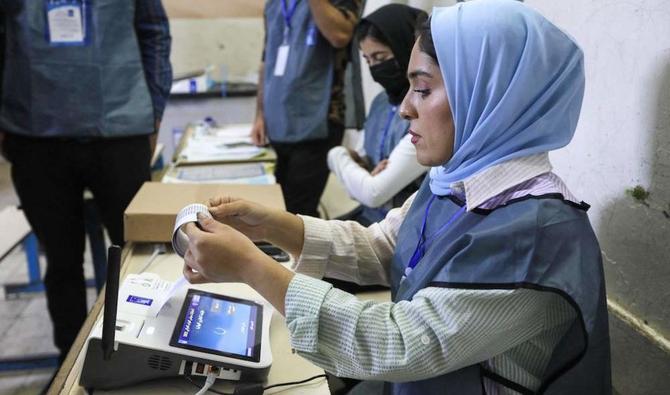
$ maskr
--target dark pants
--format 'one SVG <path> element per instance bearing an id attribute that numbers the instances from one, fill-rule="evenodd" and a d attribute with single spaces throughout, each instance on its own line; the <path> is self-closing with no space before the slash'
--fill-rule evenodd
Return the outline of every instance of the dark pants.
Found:
<path id="1" fill-rule="evenodd" d="M 277 161 L 275 171 L 276 178 L 281 187 L 287 211 L 293 213 L 319 217 L 318 210 L 318 205 L 329 175 L 329 170 L 327 164 L 327 153 L 333 147 L 340 144 L 342 140 L 344 129 L 342 125 L 329 122 L 329 137 L 325 139 L 294 143 L 279 143 L 273 142 L 272 146 L 277 154 Z"/>
<path id="2" fill-rule="evenodd" d="M 103 223 L 113 244 L 123 245 L 123 212 L 143 182 L 150 179 L 150 145 L 147 135 L 124 138 L 83 140 L 48 138 L 41 139 L 7 135 L 4 145 L 5 152 L 12 165 L 11 172 L 13 182 L 24 212 L 46 253 L 47 267 L 44 281 L 46 290 L 48 308 L 54 327 L 54 340 L 61 353 L 61 359 L 67 353 L 87 315 L 86 292 L 83 268 L 83 255 L 85 248 L 83 193 L 86 187 L 93 193 Z"/>

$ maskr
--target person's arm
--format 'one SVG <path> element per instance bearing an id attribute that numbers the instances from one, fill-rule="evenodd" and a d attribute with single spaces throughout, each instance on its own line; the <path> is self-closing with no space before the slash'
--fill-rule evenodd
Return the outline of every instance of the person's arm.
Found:
<path id="1" fill-rule="evenodd" d="M 292 347 L 305 358 L 335 375 L 363 379 L 394 381 L 418 380 L 443 374 L 489 359 L 551 330 L 557 336 L 534 346 L 548 356 L 575 314 L 570 305 L 557 294 L 532 290 L 470 290 L 430 287 L 421 290 L 409 301 L 378 303 L 358 300 L 355 296 L 332 288 L 331 284 L 289 271 L 256 248 L 249 238 L 232 228 L 211 218 L 199 218 L 201 229 L 189 223 L 184 229 L 189 238 L 189 247 L 185 256 L 184 276 L 192 283 L 213 282 L 242 282 L 250 285 L 286 317 Z"/>
<path id="2" fill-rule="evenodd" d="M 209 210 L 215 220 L 231 226 L 253 241 L 267 241 L 279 247 L 294 256 L 299 256 L 302 251 L 304 240 L 304 227 L 303 220 L 296 215 L 283 210 L 269 208 L 260 204 L 245 200 L 231 197 L 220 197 L 209 199 Z"/>
<path id="3" fill-rule="evenodd" d="M 387 266 L 393 254 L 398 230 L 413 201 L 414 194 L 402 206 L 389 212 L 384 220 L 367 228 L 353 221 L 327 221 L 306 216 L 297 216 L 282 210 L 272 209 L 249 201 L 227 197 L 214 198 L 209 201 L 209 209 L 214 219 L 231 226 L 254 241 L 267 241 L 286 251 L 296 258 L 295 270 L 319 278 L 325 275 L 362 284 L 378 284 L 387 282 Z"/>
<path id="4" fill-rule="evenodd" d="M 444 374 L 489 359 L 531 339 L 552 328 L 561 329 L 575 317 L 570 305 L 558 295 L 530 290 L 465 290 L 431 287 L 420 290 L 410 301 L 379 303 L 359 300 L 355 296 L 333 288 L 330 284 L 301 275 L 296 274 L 290 283 L 286 295 L 285 314 L 293 348 L 302 356 L 336 376 L 397 382 L 419 380 Z M 551 322 L 545 318 L 550 313 L 558 319 Z"/>
<path id="5" fill-rule="evenodd" d="M 254 121 L 251 132 L 252 142 L 257 146 L 263 146 L 267 144 L 267 134 L 265 125 L 263 104 L 264 96 L 264 78 L 265 62 L 267 39 L 267 20 L 265 14 L 263 16 L 264 32 L 263 45 L 261 61 L 258 72 L 259 73 L 257 86 L 256 99 L 256 109 Z"/>
<path id="6" fill-rule="evenodd" d="M 248 284 L 264 297 L 269 302 L 283 315 L 285 311 L 285 298 L 287 287 L 295 274 L 259 250 L 248 237 L 231 227 L 208 217 L 199 217 L 200 229 L 192 223 L 188 223 L 183 228 L 189 239 L 189 246 L 184 258 L 183 276 L 191 283 L 220 282 L 240 282 Z"/>
<path id="7" fill-rule="evenodd" d="M 170 91 L 172 83 L 172 68 L 170 62 L 171 36 L 170 35 L 168 18 L 160 0 L 138 0 L 136 4 L 135 17 L 135 28 L 141 55 L 144 72 L 148 88 L 151 95 L 154 113 L 155 127 L 159 127 Z"/>
<path id="8" fill-rule="evenodd" d="M 358 21 L 358 12 L 344 7 L 338 7 L 329 0 L 309 0 L 309 7 L 315 23 L 320 32 L 333 47 L 338 48 L 342 48 L 347 46 L 352 38 L 355 26 Z M 360 1 L 356 0 L 354 2 L 360 5 Z"/>
<path id="9" fill-rule="evenodd" d="M 402 206 L 390 211 L 383 220 L 366 228 L 354 221 L 323 220 L 306 216 L 299 216 L 303 220 L 304 238 L 301 255 L 296 256 L 295 271 L 316 278 L 330 277 L 363 285 L 370 285 L 374 284 L 387 285 L 389 281 L 389 265 L 395 250 L 397 236 L 399 228 L 411 206 L 415 195 L 411 195 Z"/>
<path id="10" fill-rule="evenodd" d="M 267 240 L 299 258 L 297 268 L 302 272 L 322 273 L 328 268 L 334 277 L 349 280 L 358 280 L 362 283 L 381 283 L 387 280 L 386 266 L 393 254 L 396 235 L 404 216 L 411 205 L 413 196 L 402 207 L 391 211 L 385 220 L 367 229 L 351 221 L 325 221 L 308 217 L 300 217 L 282 210 L 270 209 L 256 203 L 227 197 L 210 199 L 210 211 L 215 219 L 199 218 L 202 231 L 192 224 L 186 225 L 184 229 L 189 238 L 189 247 L 185 256 L 184 275 L 191 283 L 214 282 L 243 282 L 249 284 L 268 300 L 280 313 L 284 314 L 286 291 L 294 273 L 279 265 L 253 245 L 252 241 Z M 346 240 L 354 233 L 355 244 Z M 330 232 L 322 232 L 330 226 Z M 352 268 L 359 263 L 360 267 Z"/>
<path id="11" fill-rule="evenodd" d="M 256 146 L 263 146 L 267 144 L 267 136 L 264 117 L 263 101 L 264 83 L 264 71 L 265 65 L 262 61 L 259 68 L 259 73 L 256 96 L 256 111 L 251 133 L 252 141 Z"/>
<path id="12" fill-rule="evenodd" d="M 417 162 L 415 148 L 411 143 L 411 135 L 405 135 L 392 151 L 388 159 L 388 165 L 384 170 L 375 175 L 370 174 L 367 170 L 359 166 L 350 156 L 347 150 L 342 147 L 337 147 L 331 150 L 328 155 L 328 163 L 331 170 L 344 186 L 351 197 L 368 207 L 378 207 L 384 204 L 428 169 Z"/>

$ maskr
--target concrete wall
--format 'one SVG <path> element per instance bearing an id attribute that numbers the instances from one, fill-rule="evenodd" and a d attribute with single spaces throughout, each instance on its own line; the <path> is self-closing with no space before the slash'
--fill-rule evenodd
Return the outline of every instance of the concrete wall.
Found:
<path id="1" fill-rule="evenodd" d="M 205 19 L 186 19 L 180 18 L 170 20 L 173 43 L 171 59 L 175 73 L 182 73 L 202 69 L 210 65 L 215 66 L 216 70 L 213 74 L 213 78 L 217 80 L 256 82 L 258 77 L 257 71 L 260 63 L 263 45 L 264 31 L 262 18 L 227 18 Z"/>

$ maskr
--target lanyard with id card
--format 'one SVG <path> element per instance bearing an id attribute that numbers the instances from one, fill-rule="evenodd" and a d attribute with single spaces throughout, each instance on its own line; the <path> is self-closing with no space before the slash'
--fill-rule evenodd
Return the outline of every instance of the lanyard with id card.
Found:
<path id="1" fill-rule="evenodd" d="M 280 77 L 284 75 L 287 65 L 290 48 L 289 40 L 291 28 L 291 20 L 296 10 L 299 0 L 293 0 L 291 7 L 289 8 L 287 4 L 288 0 L 281 0 L 282 13 L 285 24 L 284 23 L 283 40 L 282 45 L 278 48 L 273 75 Z"/>
<path id="2" fill-rule="evenodd" d="M 389 111 L 388 118 L 382 133 L 382 137 L 379 148 L 378 163 L 387 158 L 384 153 L 388 136 L 390 129 L 391 124 L 397 112 L 397 106 L 392 106 Z"/>
<path id="3" fill-rule="evenodd" d="M 404 281 L 407 276 L 409 276 L 426 253 L 427 249 L 437 237 L 443 233 L 458 219 L 466 212 L 466 207 L 465 203 L 450 219 L 431 235 L 426 235 L 427 220 L 429 215 L 430 209 L 436 197 L 437 196 L 433 194 L 430 199 L 425 210 L 418 242 L 413 254 L 411 257 L 409 262 L 400 281 Z"/>
<path id="4" fill-rule="evenodd" d="M 82 46 L 86 45 L 88 40 L 86 19 L 87 11 L 87 2 L 90 0 L 45 0 L 46 23 L 47 27 L 46 32 L 47 40 L 51 46 Z"/>

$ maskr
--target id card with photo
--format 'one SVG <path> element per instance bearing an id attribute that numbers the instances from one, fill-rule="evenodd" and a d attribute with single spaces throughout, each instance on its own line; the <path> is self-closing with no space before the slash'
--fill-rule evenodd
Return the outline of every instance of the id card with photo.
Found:
<path id="1" fill-rule="evenodd" d="M 86 44 L 86 9 L 85 0 L 47 0 L 46 5 L 47 38 L 51 46 L 82 46 Z"/>

